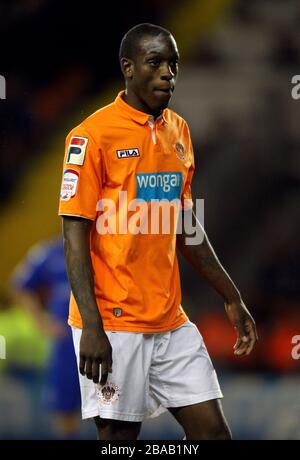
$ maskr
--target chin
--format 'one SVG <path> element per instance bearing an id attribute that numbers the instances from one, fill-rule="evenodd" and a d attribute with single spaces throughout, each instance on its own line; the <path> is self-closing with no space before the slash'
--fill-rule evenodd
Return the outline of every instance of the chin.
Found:
<path id="1" fill-rule="evenodd" d="M 149 108 L 148 110 L 153 114 L 158 114 L 162 111 L 168 107 L 171 98 L 170 96 L 166 97 L 165 95 L 161 95 L 163 96 L 149 98 L 148 100 L 144 100 L 145 105 Z"/>
<path id="2" fill-rule="evenodd" d="M 161 112 L 165 109 L 168 108 L 168 103 L 161 105 L 156 109 L 157 114 L 158 113 Z"/>
<path id="3" fill-rule="evenodd" d="M 170 98 L 164 101 L 160 101 L 154 105 L 154 103 L 152 109 L 157 112 L 159 112 L 167 108 L 169 104 Z"/>

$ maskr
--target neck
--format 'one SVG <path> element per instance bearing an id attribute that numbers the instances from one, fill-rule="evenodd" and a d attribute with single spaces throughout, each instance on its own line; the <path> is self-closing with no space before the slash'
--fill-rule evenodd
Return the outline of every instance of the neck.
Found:
<path id="1" fill-rule="evenodd" d="M 149 108 L 149 106 L 139 99 L 132 91 L 128 91 L 127 87 L 126 89 L 123 98 L 125 102 L 134 108 L 144 113 L 151 115 L 155 118 L 159 117 L 162 113 L 162 109 L 160 110 L 155 111 Z"/>

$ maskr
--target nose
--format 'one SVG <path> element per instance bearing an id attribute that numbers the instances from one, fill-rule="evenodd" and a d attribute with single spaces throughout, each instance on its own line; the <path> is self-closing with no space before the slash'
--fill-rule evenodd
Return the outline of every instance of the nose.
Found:
<path id="1" fill-rule="evenodd" d="M 166 65 L 162 66 L 161 77 L 162 80 L 166 80 L 169 81 L 174 78 L 175 75 L 171 68 L 172 67 L 168 64 L 164 64 Z"/>

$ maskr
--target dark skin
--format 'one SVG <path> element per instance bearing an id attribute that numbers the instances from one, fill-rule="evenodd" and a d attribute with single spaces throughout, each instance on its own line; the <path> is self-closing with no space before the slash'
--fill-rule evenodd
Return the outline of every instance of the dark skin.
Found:
<path id="1" fill-rule="evenodd" d="M 224 299 L 226 312 L 229 319 L 237 333 L 237 340 L 234 346 L 234 354 L 241 356 L 250 354 L 254 347 L 258 339 L 255 323 L 250 313 L 244 303 L 238 290 L 218 259 L 210 243 L 208 238 L 196 216 L 193 210 L 183 211 L 190 214 L 189 219 L 193 222 L 193 227 L 198 229 L 198 232 L 203 235 L 203 239 L 201 243 L 197 245 L 187 245 L 185 239 L 191 236 L 184 232 L 177 235 L 177 248 L 181 253 L 192 265 L 202 278 L 206 279 L 209 283 Z M 182 227 L 184 231 L 184 225 Z"/>
<path id="2" fill-rule="evenodd" d="M 68 275 L 72 291 L 77 303 L 81 316 L 83 324 L 82 333 L 80 344 L 80 360 L 79 369 L 81 374 L 97 383 L 99 382 L 99 365 L 101 364 L 101 375 L 100 384 L 106 384 L 108 373 L 112 371 L 112 351 L 110 343 L 104 331 L 101 317 L 99 313 L 94 292 L 94 286 L 93 271 L 89 247 L 89 236 L 93 222 L 86 219 L 63 217 L 63 224 L 64 248 Z"/>
<path id="3" fill-rule="evenodd" d="M 134 60 L 125 58 L 121 59 L 121 67 L 126 83 L 125 101 L 130 105 L 139 110 L 157 117 L 167 107 L 175 87 L 178 70 L 179 55 L 176 43 L 173 37 L 167 38 L 162 34 L 154 38 L 146 36 L 141 39 L 137 54 Z"/>
<path id="4" fill-rule="evenodd" d="M 106 383 L 108 374 L 112 371 L 112 348 L 103 328 L 94 293 L 93 271 L 89 248 L 89 238 L 91 229 L 94 223 L 85 219 L 66 217 L 62 218 L 66 260 L 69 279 L 83 322 L 82 335 L 80 345 L 80 373 L 95 382 Z M 160 35 L 156 37 L 145 36 L 141 38 L 136 55 L 134 59 L 124 58 L 120 62 L 126 84 L 125 101 L 136 109 L 157 117 L 167 107 L 175 86 L 178 69 L 179 56 L 175 40 L 171 37 Z M 183 230 L 183 235 L 177 235 L 177 247 L 183 255 L 194 267 L 223 298 L 227 315 L 237 333 L 237 339 L 233 352 L 239 356 L 250 354 L 257 340 L 255 324 L 236 287 L 220 263 L 206 235 L 201 243 L 195 246 L 186 244 L 186 235 Z M 168 409 L 184 429 L 187 439 L 231 439 L 230 431 L 224 417 L 220 401 L 213 400 L 184 407 Z M 140 430 L 141 423 L 119 421 L 95 417 L 99 440 L 107 440 L 136 439 Z M 99 373 L 99 364 L 102 368 L 101 377 Z"/>

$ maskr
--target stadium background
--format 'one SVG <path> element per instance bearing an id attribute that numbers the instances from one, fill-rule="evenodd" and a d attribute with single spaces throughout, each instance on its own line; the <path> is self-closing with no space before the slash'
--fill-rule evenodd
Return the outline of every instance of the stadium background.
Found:
<path id="1" fill-rule="evenodd" d="M 124 2 L 64 2 L 45 0 L 14 0 L 0 4 L 0 74 L 5 76 L 7 85 L 6 100 L 0 100 L 0 146 L 1 156 L 0 179 L 0 290 L 0 334 L 6 337 L 6 360 L 0 360 L 0 439 L 33 439 L 51 437 L 48 414 L 43 411 L 39 401 L 40 377 L 47 355 L 47 341 L 34 328 L 29 319 L 13 308 L 7 284 L 12 270 L 31 245 L 60 233 L 60 220 L 57 216 L 58 195 L 65 135 L 75 125 L 98 107 L 111 101 L 123 85 L 118 63 L 118 48 L 122 35 L 132 26 L 141 22 L 153 22 L 169 28 L 176 38 L 181 55 L 179 79 L 171 107 L 184 116 L 190 125 L 196 154 L 196 171 L 193 184 L 193 197 L 205 199 L 205 226 L 217 253 L 239 287 L 257 322 L 260 342 L 252 356 L 242 359 L 233 357 L 234 334 L 223 310 L 222 300 L 181 261 L 184 308 L 198 325 L 214 362 L 225 395 L 224 408 L 236 439 L 300 439 L 299 361 L 292 359 L 292 336 L 300 334 L 299 283 L 300 271 L 298 233 L 300 229 L 299 213 L 300 143 L 300 102 L 291 98 L 291 77 L 300 73 L 300 6 L 298 0 L 162 0 L 151 0 Z M 181 428 L 167 415 L 145 424 L 141 435 L 147 439 L 181 439 Z M 81 435 L 84 439 L 95 435 L 92 424 L 84 422 Z"/>

